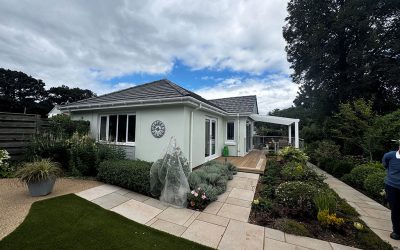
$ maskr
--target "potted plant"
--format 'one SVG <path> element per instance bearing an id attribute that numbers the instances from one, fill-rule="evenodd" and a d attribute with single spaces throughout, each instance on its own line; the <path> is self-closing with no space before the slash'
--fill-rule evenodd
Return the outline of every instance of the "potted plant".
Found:
<path id="1" fill-rule="evenodd" d="M 43 196 L 48 194 L 52 191 L 57 177 L 59 177 L 61 173 L 61 169 L 58 167 L 58 163 L 53 162 L 48 159 L 43 159 L 41 160 L 37 160 L 33 162 L 25 163 L 23 167 L 17 171 L 16 175 L 21 181 L 26 183 L 28 187 L 29 192 L 31 196 Z"/>

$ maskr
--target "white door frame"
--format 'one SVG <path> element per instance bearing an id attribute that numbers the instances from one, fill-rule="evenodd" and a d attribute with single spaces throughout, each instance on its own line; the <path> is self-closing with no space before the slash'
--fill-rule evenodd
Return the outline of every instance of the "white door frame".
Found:
<path id="1" fill-rule="evenodd" d="M 209 126 L 209 149 L 208 156 L 205 155 L 205 160 L 206 162 L 211 160 L 217 158 L 217 147 L 218 129 L 218 120 L 215 118 L 210 117 L 206 117 L 205 120 L 205 121 L 209 120 L 210 121 Z M 212 125 L 214 121 L 215 123 L 215 137 L 216 138 L 212 139 Z M 214 150 L 215 150 L 214 154 L 212 154 L 212 150 L 213 140 L 214 142 Z M 206 152 L 206 147 L 207 143 L 205 146 L 205 150 Z M 205 137 L 207 136 L 205 132 Z"/>

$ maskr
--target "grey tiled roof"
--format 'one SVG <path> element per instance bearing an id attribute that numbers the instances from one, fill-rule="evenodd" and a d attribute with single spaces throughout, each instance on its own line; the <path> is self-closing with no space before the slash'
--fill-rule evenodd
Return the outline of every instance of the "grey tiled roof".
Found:
<path id="1" fill-rule="evenodd" d="M 252 96 L 241 96 L 237 97 L 225 98 L 209 100 L 211 102 L 215 104 L 223 109 L 229 113 L 254 113 L 254 112 L 258 113 L 257 100 L 256 96 L 254 95 L 250 95 Z"/>
<path id="2" fill-rule="evenodd" d="M 190 96 L 196 99 L 215 107 L 221 109 L 221 108 L 198 95 L 190 91 L 185 89 L 170 81 L 166 79 L 156 81 L 136 86 L 118 91 L 103 95 L 82 100 L 66 105 L 64 106 L 75 105 L 83 105 L 111 103 L 115 102 L 128 101 L 141 101 L 182 97 Z"/>
<path id="3" fill-rule="evenodd" d="M 255 105 L 257 108 L 257 103 L 256 96 L 246 96 L 211 100 L 207 100 L 191 91 L 181 87 L 174 83 L 166 79 L 160 80 L 140 85 L 114 92 L 107 94 L 78 101 L 62 106 L 62 108 L 65 107 L 79 105 L 97 105 L 112 104 L 117 102 L 146 101 L 164 99 L 184 97 L 192 97 L 202 102 L 229 113 L 253 113 Z"/>

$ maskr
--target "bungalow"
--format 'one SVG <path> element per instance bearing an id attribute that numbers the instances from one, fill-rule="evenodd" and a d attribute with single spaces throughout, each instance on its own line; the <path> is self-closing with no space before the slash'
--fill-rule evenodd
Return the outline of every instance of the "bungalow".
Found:
<path id="1" fill-rule="evenodd" d="M 207 100 L 200 96 L 175 84 L 169 80 L 163 79 L 100 96 L 87 99 L 65 105 L 60 107 L 61 111 L 70 113 L 72 119 L 90 121 L 90 133 L 100 143 L 111 143 L 123 147 L 126 152 L 128 158 L 154 161 L 159 158 L 173 136 L 188 159 L 192 168 L 221 156 L 224 146 L 228 147 L 230 156 L 245 156 L 253 147 L 253 139 L 254 121 L 270 122 L 268 116 L 258 115 L 257 99 L 255 95 Z M 298 119 L 292 120 L 288 122 L 296 124 L 295 137 L 296 144 L 298 148 Z M 283 120 L 283 124 L 287 125 L 288 120 Z"/>

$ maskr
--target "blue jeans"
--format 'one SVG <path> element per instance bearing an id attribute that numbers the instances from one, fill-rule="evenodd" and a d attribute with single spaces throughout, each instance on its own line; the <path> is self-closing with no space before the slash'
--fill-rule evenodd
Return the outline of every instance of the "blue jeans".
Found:
<path id="1" fill-rule="evenodd" d="M 385 190 L 387 198 L 388 201 L 390 206 L 391 212 L 391 217 L 393 228 L 393 232 L 400 235 L 400 189 L 398 189 L 389 185 L 385 185 Z"/>

